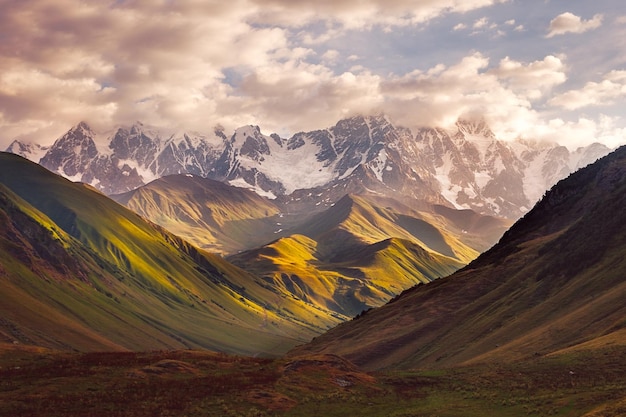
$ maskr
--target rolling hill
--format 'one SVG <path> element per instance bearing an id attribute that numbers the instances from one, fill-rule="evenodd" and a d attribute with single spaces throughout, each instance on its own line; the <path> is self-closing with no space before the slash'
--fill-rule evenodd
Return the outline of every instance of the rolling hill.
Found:
<path id="1" fill-rule="evenodd" d="M 337 353 L 367 369 L 440 368 L 489 362 L 511 363 L 518 360 L 555 355 L 567 352 L 624 344 L 626 340 L 626 307 L 623 301 L 626 297 L 626 182 L 626 147 L 622 147 L 595 163 L 574 173 L 554 186 L 534 208 L 511 228 L 494 247 L 448 278 L 412 288 L 384 306 L 370 311 L 354 320 L 340 325 L 308 344 L 295 349 L 293 354 L 314 353 Z"/>
<path id="2" fill-rule="evenodd" d="M 0 307 L 1 314 L 0 336 L 5 342 L 31 344 L 59 349 L 94 350 L 139 350 L 201 348 L 244 354 L 276 355 L 336 324 L 340 319 L 267 286 L 263 281 L 216 256 L 203 251 L 118 204 L 89 186 L 73 183 L 15 155 L 1 153 L 0 158 L 0 214 L 3 226 L 0 230 Z"/>

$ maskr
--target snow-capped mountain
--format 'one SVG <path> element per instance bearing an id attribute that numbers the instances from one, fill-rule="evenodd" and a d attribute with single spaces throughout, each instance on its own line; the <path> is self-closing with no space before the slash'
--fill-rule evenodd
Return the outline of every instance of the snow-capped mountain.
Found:
<path id="1" fill-rule="evenodd" d="M 610 148 L 596 144 L 570 152 L 565 146 L 529 141 L 499 141 L 484 120 L 459 120 L 454 129 L 422 128 L 415 132 L 395 125 L 384 115 L 354 117 L 339 121 L 334 127 L 310 132 L 300 132 L 287 139 L 274 134 L 265 136 L 257 125 L 238 128 L 229 138 L 220 130 L 210 135 L 182 133 L 166 134 L 138 123 L 128 127 L 120 127 L 108 135 L 97 135 L 84 123 L 78 124 L 60 138 L 47 150 L 36 145 L 14 142 L 7 150 L 24 156 L 71 179 L 89 183 L 108 194 L 125 192 L 167 174 L 189 173 L 252 189 L 262 195 L 295 204 L 329 206 L 347 193 L 369 193 L 475 210 L 480 213 L 516 219 L 528 211 L 547 189 L 568 174 L 608 153 Z"/>

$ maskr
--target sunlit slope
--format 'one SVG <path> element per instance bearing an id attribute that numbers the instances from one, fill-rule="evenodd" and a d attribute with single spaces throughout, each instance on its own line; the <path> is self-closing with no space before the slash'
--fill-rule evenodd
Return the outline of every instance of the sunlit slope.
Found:
<path id="1" fill-rule="evenodd" d="M 465 264 L 469 257 L 475 256 L 476 252 L 420 219 L 410 219 L 421 226 L 421 233 L 413 234 L 393 222 L 394 213 L 373 206 L 360 197 L 346 196 L 330 209 L 313 217 L 305 226 L 294 229 L 301 232 L 277 240 L 259 249 L 232 256 L 228 259 L 245 269 L 262 276 L 271 284 L 313 304 L 343 315 L 353 316 L 368 308 L 380 305 L 411 286 L 449 275 Z"/>
<path id="2" fill-rule="evenodd" d="M 173 175 L 161 178 L 130 192 L 111 197 L 115 200 L 129 208 L 143 217 L 156 223 L 197 246 L 218 253 L 232 253 L 244 249 L 249 249 L 274 239 L 274 232 L 279 228 L 276 223 L 280 223 L 279 209 L 268 200 L 247 189 L 233 187 L 217 181 L 190 175 Z"/>
<path id="3" fill-rule="evenodd" d="M 405 239 L 413 242 L 428 250 L 457 260 L 466 263 L 476 258 L 478 252 L 445 231 L 434 226 L 417 215 L 404 215 L 397 212 L 392 207 L 384 208 L 368 201 L 367 197 L 351 195 L 346 195 L 333 206 L 324 212 L 316 215 L 302 227 L 295 229 L 300 233 L 316 240 L 320 246 L 319 251 L 324 256 L 335 257 L 340 255 L 342 251 L 354 245 L 372 244 L 391 238 Z"/>
<path id="4" fill-rule="evenodd" d="M 255 277 L 218 257 L 199 250 L 185 241 L 154 225 L 87 186 L 72 183 L 20 157 L 2 153 L 0 157 L 0 182 L 3 192 L 5 226 L 2 231 L 1 263 L 2 301 L 4 334 L 20 342 L 83 350 L 104 349 L 152 349 L 198 347 L 248 354 L 277 354 L 335 324 L 339 320 L 314 307 L 280 294 Z"/>
<path id="5" fill-rule="evenodd" d="M 553 354 L 574 349 L 597 349 L 622 338 L 626 318 L 626 199 L 626 146 L 560 182 L 535 207 L 510 229 L 496 246 L 453 276 L 411 289 L 396 300 L 357 319 L 341 325 L 296 352 L 323 352 L 340 354 L 369 369 L 381 368 L 440 367 L 479 362 L 508 361 Z"/>

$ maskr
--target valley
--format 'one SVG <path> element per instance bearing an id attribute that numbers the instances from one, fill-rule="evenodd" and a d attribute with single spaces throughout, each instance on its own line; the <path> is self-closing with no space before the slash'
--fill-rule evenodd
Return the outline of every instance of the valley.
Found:
<path id="1" fill-rule="evenodd" d="M 345 178 L 316 192 L 301 190 L 271 200 L 253 191 L 189 173 L 167 175 L 128 192 L 109 197 L 90 185 L 72 182 L 16 155 L 0 153 L 0 215 L 5 226 L 0 232 L 0 277 L 2 281 L 0 336 L 1 412 L 16 415 L 140 415 L 223 415 L 227 416 L 370 415 L 432 415 L 451 416 L 508 415 L 619 416 L 625 404 L 621 375 L 624 365 L 624 246 L 625 148 L 621 148 L 571 175 L 550 189 L 532 210 L 516 221 L 457 207 L 439 198 L 421 200 L 412 195 L 399 198 L 369 188 L 371 176 Z M 358 191 L 332 199 L 335 188 Z"/>

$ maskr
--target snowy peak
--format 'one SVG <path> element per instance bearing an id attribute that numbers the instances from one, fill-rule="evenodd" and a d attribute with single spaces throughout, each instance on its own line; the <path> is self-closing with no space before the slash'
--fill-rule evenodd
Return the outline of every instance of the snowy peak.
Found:
<path id="1" fill-rule="evenodd" d="M 258 126 L 249 126 L 238 129 L 233 136 L 232 143 L 235 148 L 238 148 L 239 155 L 256 162 L 261 162 L 265 160 L 264 156 L 272 154 L 271 153 L 268 139 L 275 142 L 275 140 L 267 137 L 262 134 Z M 282 146 L 281 141 L 277 145 Z"/>
<path id="2" fill-rule="evenodd" d="M 35 143 L 24 142 L 17 140 L 15 140 L 7 147 L 6 152 L 12 153 L 23 157 L 32 161 L 38 162 L 46 153 L 49 149 L 49 147 L 40 145 Z"/>
<path id="3" fill-rule="evenodd" d="M 140 166 L 145 166 L 147 162 L 153 159 L 156 153 L 157 149 L 158 140 L 143 133 L 143 125 L 139 124 L 134 124 L 130 129 L 121 127 L 115 132 L 110 140 L 109 147 L 118 158 L 122 160 L 132 159 L 137 162 Z"/>
<path id="4" fill-rule="evenodd" d="M 498 139 L 483 118 L 459 119 L 452 131 L 437 127 L 424 127 L 412 132 L 406 128 L 394 125 L 385 115 L 347 117 L 326 129 L 297 133 L 286 140 L 276 134 L 264 135 L 259 126 L 242 126 L 229 136 L 218 125 L 210 135 L 182 131 L 174 133 L 148 127 L 139 122 L 127 127 L 120 127 L 107 136 L 98 136 L 84 121 L 73 127 L 48 149 L 14 142 L 8 150 L 32 159 L 43 152 L 42 165 L 71 179 L 91 184 L 108 194 L 123 193 L 165 175 L 188 173 L 251 189 L 263 196 L 322 206 L 330 205 L 347 193 L 367 193 L 421 201 L 515 219 L 526 213 L 548 188 L 573 171 L 610 152 L 604 145 L 595 144 L 572 152 L 562 146 L 526 140 L 507 142 Z"/>
<path id="5" fill-rule="evenodd" d="M 80 180 L 85 169 L 91 160 L 99 154 L 94 140 L 95 134 L 91 128 L 84 122 L 80 122 L 61 137 L 57 139 L 39 163 L 43 166 L 53 171 L 58 172 L 67 177 L 74 180 Z"/>

